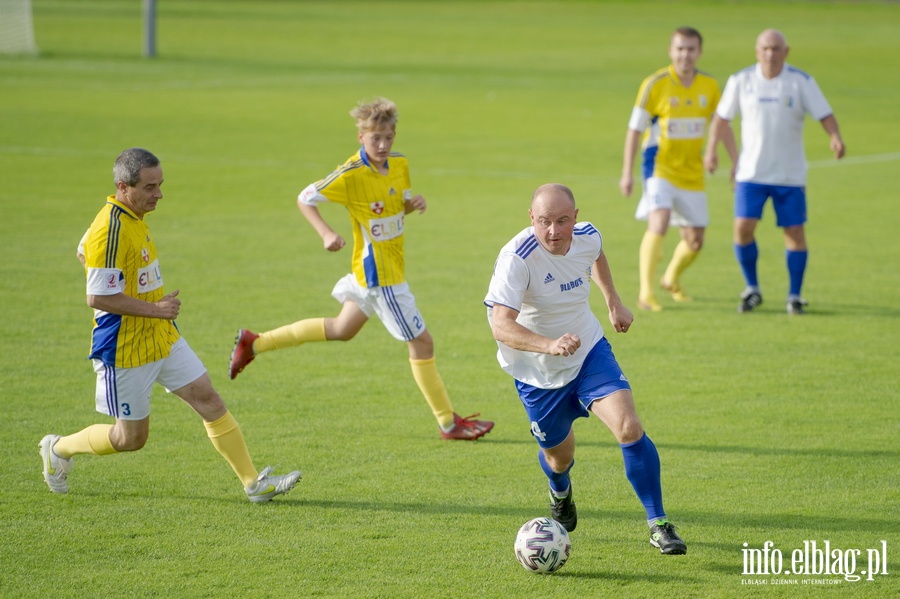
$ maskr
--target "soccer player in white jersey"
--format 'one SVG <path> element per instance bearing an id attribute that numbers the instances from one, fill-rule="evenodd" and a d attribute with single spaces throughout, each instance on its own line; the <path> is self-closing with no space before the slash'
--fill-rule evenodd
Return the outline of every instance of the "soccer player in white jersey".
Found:
<path id="1" fill-rule="evenodd" d="M 248 499 L 253 503 L 265 502 L 293 488 L 302 475 L 296 471 L 280 476 L 271 475 L 271 467 L 257 473 L 240 428 L 214 387 L 203 364 L 180 334 L 173 320 L 180 314 L 179 290 L 165 293 L 156 247 L 144 217 L 162 200 L 163 172 L 157 157 L 141 147 L 124 150 L 116 160 L 113 171 L 116 193 L 109 196 L 78 246 L 77 255 L 85 267 L 87 279 L 87 302 L 95 311 L 90 355 L 97 377 L 95 400 L 97 411 L 114 418 L 115 424 L 95 424 L 68 436 L 46 435 L 39 444 L 45 481 L 54 493 L 68 493 L 68 476 L 74 463 L 73 456 L 81 454 L 105 455 L 142 449 L 148 439 L 151 389 L 156 382 L 183 400 L 202 418 L 208 437 L 242 482 Z"/>
<path id="2" fill-rule="evenodd" d="M 319 212 L 318 205 L 334 202 L 346 208 L 353 229 L 352 271 L 337 282 L 331 294 L 343 307 L 335 318 L 309 318 L 260 334 L 244 329 L 239 329 L 229 368 L 232 380 L 260 353 L 315 342 L 353 339 L 373 314 L 377 315 L 391 336 L 407 344 L 411 369 L 416 382 L 435 416 L 442 438 L 453 440 L 475 440 L 492 430 L 494 422 L 474 419 L 478 414 L 462 418 L 455 412 L 435 364 L 434 343 L 405 278 L 404 230 L 405 216 L 415 211 L 423 213 L 427 206 L 424 196 L 412 194 L 407 157 L 392 150 L 398 117 L 396 104 L 384 98 L 377 98 L 371 102 L 359 104 L 350 114 L 356 121 L 360 148 L 336 170 L 323 179 L 306 187 L 298 196 L 299 209 L 323 240 L 324 250 L 335 252 L 344 248 L 345 240 L 331 228 Z"/>
<path id="3" fill-rule="evenodd" d="M 657 71 L 643 80 L 634 105 L 625 138 L 622 173 L 619 186 L 624 196 L 631 196 L 633 189 L 633 168 L 639 145 L 643 135 L 642 172 L 644 179 L 643 191 L 636 213 L 636 218 L 647 221 L 647 228 L 641 242 L 639 258 L 640 274 L 639 308 L 654 311 L 663 310 L 654 293 L 656 270 L 662 258 L 664 237 L 670 224 L 680 227 L 681 238 L 659 283 L 677 301 L 690 301 L 680 282 L 681 275 L 696 258 L 703 245 L 705 229 L 709 222 L 703 167 L 703 147 L 707 125 L 712 116 L 719 98 L 719 86 L 715 79 L 697 69 L 696 64 L 702 53 L 702 37 L 696 29 L 681 26 L 672 33 L 669 50 L 670 65 Z"/>
<path id="4" fill-rule="evenodd" d="M 633 313 L 624 305 L 616 291 L 600 234 L 590 222 L 578 222 L 573 192 L 565 185 L 547 184 L 535 190 L 529 212 L 532 225 L 519 233 L 500 250 L 485 300 L 501 367 L 512 376 L 539 448 L 538 461 L 549 482 L 551 515 L 569 531 L 576 529 L 577 517 L 570 477 L 575 455 L 574 420 L 594 414 L 610 429 L 621 447 L 627 477 L 645 509 L 650 531 L 650 542 L 664 554 L 685 554 L 687 549 L 663 510 L 659 456 L 655 445 L 645 433 L 635 409 L 631 387 L 614 356 L 600 323 L 589 306 L 590 282 L 594 281 L 603 293 L 614 330 L 627 333 L 633 321 Z"/>
<path id="5" fill-rule="evenodd" d="M 718 166 L 716 148 L 718 141 L 732 134 L 730 123 L 737 115 L 741 116 L 741 150 L 737 159 L 734 150 L 728 149 L 732 162 L 731 177 L 735 184 L 734 250 L 746 283 L 738 308 L 738 312 L 750 312 L 763 302 L 757 275 L 758 249 L 754 232 L 768 198 L 772 198 L 777 226 L 783 228 L 789 284 L 786 306 L 787 314 L 802 314 L 807 303 L 800 295 L 808 258 L 808 250 L 804 227 L 807 217 L 805 184 L 807 169 L 803 139 L 803 130 L 806 114 L 819 121 L 829 137 L 830 149 L 838 160 L 845 155 L 845 146 L 831 108 L 813 77 L 786 63 L 789 47 L 783 34 L 775 29 L 766 29 L 756 39 L 757 63 L 731 76 L 726 85 L 712 124 L 704 162 L 706 169 L 713 173 Z"/>

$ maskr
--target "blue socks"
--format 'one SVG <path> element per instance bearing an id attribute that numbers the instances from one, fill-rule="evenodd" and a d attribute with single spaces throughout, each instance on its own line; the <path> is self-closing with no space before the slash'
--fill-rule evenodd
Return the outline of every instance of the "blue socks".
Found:
<path id="1" fill-rule="evenodd" d="M 655 445 L 645 433 L 640 440 L 632 443 L 620 445 L 623 455 L 626 476 L 646 511 L 648 520 L 666 519 L 662 498 L 659 455 Z"/>
<path id="2" fill-rule="evenodd" d="M 789 294 L 790 296 L 799 298 L 808 258 L 808 250 L 796 251 L 786 250 L 785 254 L 790 283 Z"/>
<path id="3" fill-rule="evenodd" d="M 759 254 L 757 245 L 755 240 L 746 246 L 734 245 L 734 252 L 743 274 L 747 286 L 758 288 L 757 263 Z"/>
<path id="4" fill-rule="evenodd" d="M 549 481 L 550 488 L 557 497 L 565 497 L 568 493 L 570 483 L 569 472 L 574 464 L 574 460 L 564 472 L 560 473 L 554 472 L 547 463 L 542 450 L 538 450 L 538 456 L 539 462 Z"/>
<path id="5" fill-rule="evenodd" d="M 797 251 L 785 250 L 786 264 L 789 276 L 789 297 L 800 297 L 802 285 L 808 258 L 808 250 Z M 746 283 L 750 287 L 759 288 L 757 270 L 757 263 L 759 255 L 758 247 L 755 240 L 746 246 L 734 245 L 734 251 Z"/>

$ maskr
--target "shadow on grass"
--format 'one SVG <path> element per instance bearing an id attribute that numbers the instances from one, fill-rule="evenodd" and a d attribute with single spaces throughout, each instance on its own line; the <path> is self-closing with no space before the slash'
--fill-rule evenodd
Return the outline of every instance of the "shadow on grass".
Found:
<path id="1" fill-rule="evenodd" d="M 894 450 L 858 450 L 834 448 L 791 448 L 732 446 L 713 444 L 695 444 L 659 443 L 657 447 L 672 450 L 698 451 L 712 453 L 738 454 L 749 456 L 771 455 L 780 456 L 806 456 L 862 459 L 871 458 L 900 458 L 900 451 Z"/>
<path id="2" fill-rule="evenodd" d="M 687 577 L 682 573 L 665 575 L 632 573 L 611 570 L 586 572 L 570 571 L 564 569 L 551 575 L 556 578 L 566 578 L 611 581 L 618 581 L 624 583 L 638 583 L 642 582 L 656 584 L 660 584 L 671 583 L 675 581 L 682 583 L 691 583 L 700 584 L 706 582 L 704 579 L 698 578 Z M 666 559 L 682 559 L 682 557 L 673 557 Z"/>

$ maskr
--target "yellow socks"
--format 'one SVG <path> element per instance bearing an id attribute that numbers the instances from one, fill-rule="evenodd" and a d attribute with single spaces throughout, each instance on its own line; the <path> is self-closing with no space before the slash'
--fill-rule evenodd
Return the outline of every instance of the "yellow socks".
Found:
<path id="1" fill-rule="evenodd" d="M 258 473 L 253 464 L 243 436 L 238 424 L 230 412 L 226 411 L 225 415 L 212 422 L 204 422 L 208 436 L 216 449 L 230 465 L 242 482 L 245 488 L 254 486 Z"/>
<path id="2" fill-rule="evenodd" d="M 253 344 L 254 355 L 262 352 L 296 346 L 309 342 L 318 341 L 326 341 L 324 318 L 315 318 L 300 321 L 260 334 Z"/>
<path id="3" fill-rule="evenodd" d="M 102 424 L 94 424 L 76 433 L 60 438 L 54 446 L 53 451 L 57 456 L 66 459 L 78 454 L 107 455 L 117 453 L 109 438 L 109 433 L 114 425 Z"/>
<path id="4" fill-rule="evenodd" d="M 678 291 L 680 277 L 684 271 L 695 259 L 699 252 L 692 250 L 684 240 L 681 240 L 676 247 L 671 260 L 667 268 L 663 277 L 663 281 L 670 287 Z"/>
<path id="5" fill-rule="evenodd" d="M 445 386 L 436 368 L 434 357 L 426 360 L 409 359 L 414 378 L 442 429 L 446 430 L 453 426 L 454 420 L 454 412 Z"/>
<path id="6" fill-rule="evenodd" d="M 640 281 L 639 304 L 643 303 L 642 308 L 649 309 L 660 309 L 654 295 L 655 274 L 662 257 L 663 236 L 647 230 L 644 235 L 640 246 L 639 263 Z"/>

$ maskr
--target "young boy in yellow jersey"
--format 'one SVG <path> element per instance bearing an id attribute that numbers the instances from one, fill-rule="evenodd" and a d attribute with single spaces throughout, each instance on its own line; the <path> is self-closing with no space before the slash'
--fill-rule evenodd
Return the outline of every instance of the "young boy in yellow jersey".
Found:
<path id="1" fill-rule="evenodd" d="M 474 440 L 489 432 L 495 423 L 476 419 L 477 414 L 464 418 L 455 413 L 443 382 L 435 366 L 434 345 L 405 277 L 403 233 L 406 215 L 414 211 L 425 212 L 427 205 L 424 196 L 412 195 L 407 158 L 391 150 L 395 139 L 398 114 L 396 104 L 384 98 L 377 98 L 371 102 L 359 104 L 350 114 L 356 120 L 360 149 L 341 166 L 325 178 L 305 188 L 298 196 L 298 208 L 323 240 L 324 249 L 333 252 L 341 250 L 345 243 L 320 214 L 318 204 L 326 202 L 340 204 L 347 209 L 353 230 L 352 271 L 337 282 L 331 295 L 343 305 L 337 317 L 306 319 L 260 334 L 244 329 L 239 329 L 228 372 L 233 380 L 259 353 L 314 342 L 352 339 L 374 313 L 392 336 L 407 343 L 413 376 L 435 417 L 443 439 Z"/>
<path id="2" fill-rule="evenodd" d="M 162 199 L 163 172 L 157 157 L 142 148 L 131 148 L 119 154 L 113 170 L 116 193 L 109 196 L 80 243 L 76 254 L 86 269 L 87 304 L 95 309 L 90 354 L 97 377 L 95 399 L 97 411 L 115 418 L 115 424 L 95 424 L 67 436 L 48 434 L 39 443 L 44 479 L 53 493 L 66 493 L 75 454 L 105 455 L 141 449 L 149 437 L 150 393 L 156 382 L 186 402 L 202 419 L 211 442 L 243 483 L 248 499 L 253 503 L 265 502 L 292 489 L 301 477 L 300 471 L 274 477 L 269 467 L 258 473 L 252 462 L 240 428 L 214 387 L 204 366 L 174 325 L 182 304 L 177 290 L 166 294 L 156 247 L 144 218 Z"/>
<path id="3" fill-rule="evenodd" d="M 696 63 L 702 52 L 702 37 L 696 29 L 684 26 L 674 31 L 670 41 L 669 54 L 671 65 L 656 72 L 642 82 L 626 133 L 620 189 L 624 196 L 630 196 L 633 190 L 633 167 L 641 136 L 644 135 L 643 162 L 644 188 L 635 217 L 649 222 L 641 244 L 639 264 L 640 280 L 638 308 L 655 311 L 663 310 L 654 293 L 656 271 L 662 256 L 663 238 L 670 224 L 681 227 L 681 239 L 668 266 L 659 283 L 677 301 L 687 301 L 691 299 L 682 289 L 680 279 L 683 272 L 695 259 L 703 244 L 705 228 L 709 221 L 706 193 L 704 189 L 703 148 L 706 128 L 716 108 L 720 95 L 719 86 L 713 78 L 697 70 Z M 733 137 L 723 142 L 734 144 Z"/>

